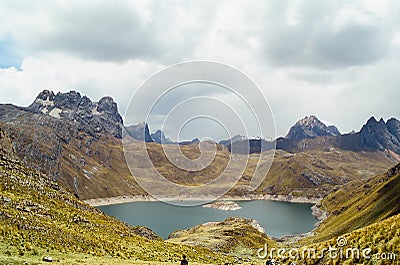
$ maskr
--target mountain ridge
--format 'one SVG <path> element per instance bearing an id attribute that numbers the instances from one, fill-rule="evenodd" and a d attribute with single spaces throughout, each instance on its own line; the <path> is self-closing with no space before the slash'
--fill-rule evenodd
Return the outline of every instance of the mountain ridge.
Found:
<path id="1" fill-rule="evenodd" d="M 55 94 L 49 91 L 43 91 L 28 108 L 14 106 L 9 104 L 0 104 L 0 127 L 10 136 L 16 155 L 28 166 L 41 171 L 72 190 L 83 199 L 101 198 L 129 195 L 141 195 L 145 193 L 132 176 L 126 164 L 121 138 L 119 138 L 120 130 L 125 128 L 117 112 L 118 108 L 111 98 L 106 97 L 97 104 L 76 92 L 60 93 Z M 319 136 L 299 141 L 285 140 L 281 142 L 277 140 L 277 147 L 286 152 L 277 153 L 276 164 L 286 168 L 288 175 L 284 182 L 278 170 L 272 170 L 258 191 L 288 195 L 292 190 L 310 188 L 316 191 L 306 194 L 311 196 L 322 187 L 324 194 L 337 184 L 342 184 L 349 180 L 350 172 L 357 177 L 364 177 L 348 163 L 341 164 L 344 169 L 336 169 L 325 154 L 323 159 L 330 166 L 321 169 L 313 157 L 320 152 L 334 154 L 340 151 L 336 143 L 339 136 Z M 182 172 L 170 163 L 163 154 L 162 146 L 155 142 L 150 142 L 147 146 L 151 159 L 155 159 L 154 164 L 172 180 L 192 185 L 212 180 L 216 173 L 224 169 L 229 153 L 223 145 L 218 145 L 216 163 L 212 163 L 210 170 L 198 172 Z M 361 164 L 374 162 L 378 165 L 369 170 L 374 173 L 378 173 L 393 162 L 392 155 L 385 152 L 371 150 L 372 154 L 362 154 Z M 185 155 L 194 158 L 199 156 L 198 140 L 179 143 Z M 249 139 L 251 153 L 259 152 L 259 142 L 264 141 L 266 148 L 273 148 L 273 143 L 263 139 Z M 151 137 L 147 124 L 141 123 L 138 127 L 139 136 Z M 388 121 L 388 130 L 398 132 L 397 122 L 395 119 Z M 239 183 L 248 183 L 244 180 L 251 178 L 252 171 L 248 169 Z M 233 189 L 232 194 L 241 194 L 247 190 L 239 185 Z M 351 162 L 356 155 L 346 151 L 341 154 Z M 297 158 L 289 159 L 295 152 L 303 152 L 297 157 L 304 157 L 304 163 Z M 54 117 L 49 114 L 56 108 L 59 116 Z M 240 144 L 242 139 L 240 136 L 234 143 Z M 282 182 L 293 186 L 294 187 L 282 186 Z M 345 138 L 352 144 L 354 139 Z M 129 144 L 138 145 L 137 140 Z M 290 166 L 285 165 L 288 161 L 292 161 Z M 115 117 L 107 120 L 108 115 Z M 349 137 L 358 137 L 355 133 Z M 248 168 L 253 167 L 252 161 Z M 330 185 L 327 190 L 324 185 Z"/>
<path id="2" fill-rule="evenodd" d="M 81 96 L 79 92 L 73 91 L 65 93 L 58 92 L 57 94 L 48 90 L 43 90 L 36 98 L 33 103 L 26 108 L 28 110 L 34 113 L 41 113 L 46 114 L 54 118 L 64 118 L 73 121 L 78 122 L 83 129 L 95 136 L 104 131 L 111 133 L 115 138 L 122 138 L 122 129 L 123 121 L 121 115 L 119 114 L 117 105 L 111 97 L 107 96 L 103 97 L 97 102 L 93 102 L 86 96 Z"/>
<path id="3" fill-rule="evenodd" d="M 337 148 L 345 150 L 358 152 L 361 151 L 377 151 L 386 152 L 391 156 L 400 161 L 400 121 L 392 117 L 385 122 L 382 118 L 378 122 L 372 115 L 357 133 L 340 134 L 334 133 L 335 129 L 327 129 L 331 126 L 326 126 L 314 116 L 308 116 L 296 122 L 291 128 L 286 137 L 280 137 L 273 141 L 268 141 L 264 139 L 240 139 L 232 142 L 228 140 L 221 141 L 220 143 L 226 145 L 229 150 L 239 150 L 240 153 L 257 153 L 274 148 L 294 153 L 308 150 Z M 250 147 L 248 148 L 237 148 L 241 145 Z"/>

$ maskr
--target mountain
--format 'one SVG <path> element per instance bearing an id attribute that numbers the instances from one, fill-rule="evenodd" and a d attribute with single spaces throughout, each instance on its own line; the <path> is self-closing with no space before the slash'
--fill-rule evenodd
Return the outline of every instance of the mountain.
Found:
<path id="1" fill-rule="evenodd" d="M 151 134 L 151 138 L 155 141 L 154 142 L 161 144 L 171 144 L 174 142 L 170 140 L 170 139 L 166 137 L 163 131 L 159 130 L 155 131 L 157 132 Z"/>
<path id="2" fill-rule="evenodd" d="M 278 138 L 273 142 L 260 139 L 246 140 L 246 139 L 234 141 L 233 145 L 236 145 L 236 149 L 229 145 L 229 140 L 220 142 L 226 144 L 229 150 L 244 150 L 238 153 L 246 153 L 246 149 L 250 153 L 257 153 L 274 148 L 294 153 L 310 150 L 328 150 L 333 148 L 356 152 L 368 151 L 369 152 L 384 152 L 388 155 L 400 161 L 400 121 L 395 118 L 391 118 L 385 123 L 382 117 L 378 122 L 373 116 L 369 119 L 359 132 L 354 132 L 347 134 L 340 134 L 336 127 L 332 126 L 326 126 L 322 123 L 314 116 L 310 116 L 302 119 L 292 126 L 287 136 Z M 248 146 L 249 144 L 250 148 L 241 148 L 237 146 Z"/>
<path id="3" fill-rule="evenodd" d="M 135 125 L 125 126 L 126 130 L 130 136 L 131 136 L 135 139 L 141 141 L 150 142 L 154 142 L 150 134 L 149 128 L 147 123 L 143 122 L 142 122 Z"/>
<path id="4" fill-rule="evenodd" d="M 189 141 L 182 141 L 177 144 L 181 145 L 191 145 L 200 143 L 200 140 L 197 138 L 195 138 Z"/>
<path id="5" fill-rule="evenodd" d="M 333 125 L 329 125 L 328 127 L 327 125 L 327 132 L 331 134 L 332 135 L 336 136 L 341 135 L 341 134 L 337 127 Z"/>
<path id="6" fill-rule="evenodd" d="M 37 97 L 31 105 L 26 108 L 28 110 L 34 113 L 43 113 L 55 118 L 63 118 L 72 121 L 77 122 L 81 130 L 87 132 L 93 136 L 97 136 L 103 132 L 107 132 L 117 138 L 122 138 L 122 126 L 123 122 L 121 116 L 118 112 L 117 105 L 111 97 L 104 97 L 99 100 L 99 102 L 92 102 L 88 97 L 84 96 L 82 97 L 79 92 L 71 91 L 67 93 L 58 93 L 55 95 L 52 91 L 44 90 Z"/>
<path id="7" fill-rule="evenodd" d="M 336 136 L 341 135 L 339 131 L 335 126 L 331 125 L 332 126 L 327 126 L 320 121 L 316 116 L 312 115 L 311 116 L 307 116 L 299 120 L 296 124 L 291 127 L 286 137 L 288 139 L 295 140 L 299 140 L 321 136 Z"/>
<path id="8" fill-rule="evenodd" d="M 45 174 L 72 190 L 83 199 L 90 198 L 115 196 L 127 194 L 142 194 L 143 192 L 129 172 L 122 149 L 121 137 L 123 122 L 118 112 L 116 103 L 109 97 L 104 97 L 98 102 L 94 102 L 76 92 L 60 93 L 55 94 L 46 90 L 41 92 L 31 105 L 27 108 L 14 106 L 9 104 L 0 104 L 0 126 L 11 138 L 16 154 L 24 164 Z"/>
<path id="9" fill-rule="evenodd" d="M 386 124 L 382 118 L 378 121 L 372 116 L 363 127 L 359 133 L 359 143 L 361 148 L 381 151 L 386 150 L 390 150 L 400 155 L 400 122 L 392 117 Z"/>
<path id="10" fill-rule="evenodd" d="M 229 146 L 238 141 L 242 141 L 246 140 L 246 137 L 241 135 L 236 135 L 234 136 L 230 139 L 226 140 L 222 140 L 218 143 L 220 144 L 228 147 Z"/>
<path id="11" fill-rule="evenodd" d="M 325 136 L 306 139 L 298 141 L 292 141 L 291 139 L 281 138 L 277 140 L 277 148 L 293 152 L 317 149 L 321 150 L 322 149 L 336 148 L 344 150 L 359 152 L 364 151 L 373 152 L 375 151 L 384 152 L 400 161 L 400 132 L 399 134 L 400 121 L 395 118 L 391 118 L 385 123 L 382 118 L 378 121 L 372 116 L 361 129 L 359 132 L 335 136 Z"/>
<path id="12" fill-rule="evenodd" d="M 0 126 L 10 137 L 17 157 L 26 165 L 48 175 L 54 180 L 73 191 L 80 199 L 85 199 L 146 194 L 136 181 L 137 177 L 146 179 L 148 175 L 145 168 L 140 175 L 133 177 L 126 163 L 122 145 L 121 133 L 124 126 L 116 104 L 109 96 L 94 102 L 74 91 L 55 94 L 45 89 L 28 108 L 14 106 L 9 104 L 0 104 Z M 277 148 L 282 152 L 276 152 L 275 159 L 270 172 L 258 189 L 253 193 L 263 193 L 289 195 L 321 196 L 327 194 L 337 185 L 342 185 L 354 178 L 366 178 L 378 173 L 395 163 L 395 152 L 369 149 L 367 154 L 360 146 L 360 132 L 352 135 L 334 136 L 319 136 L 298 141 L 284 138 L 276 140 Z M 234 195 L 249 193 L 246 187 L 254 169 L 258 158 L 257 153 L 273 148 L 275 143 L 262 139 L 244 139 L 240 136 L 234 137 L 228 149 L 218 144 L 216 157 L 208 167 L 198 172 L 182 170 L 171 163 L 165 155 L 163 147 L 152 140 L 147 123 L 141 123 L 137 125 L 127 127 L 129 134 L 137 138 L 150 141 L 146 147 L 155 167 L 169 180 L 186 185 L 196 185 L 210 182 L 223 171 L 232 155 L 227 150 L 240 150 L 238 155 L 250 153 L 249 165 L 238 184 L 229 192 Z M 180 150 L 192 160 L 200 156 L 198 138 L 194 140 L 180 143 Z M 136 157 L 146 158 L 147 154 L 141 151 L 139 141 L 129 141 Z M 386 126 L 388 132 L 392 135 L 398 131 L 398 120 L 390 119 Z M 364 129 L 363 134 L 367 135 L 369 130 Z M 368 168 L 368 172 L 363 171 L 363 167 Z M 160 131 L 158 136 L 163 137 Z"/>
<path id="13" fill-rule="evenodd" d="M 236 136 L 229 140 L 224 140 L 220 141 L 220 144 L 225 145 L 230 151 L 235 150 L 234 153 L 257 153 L 268 150 L 275 149 L 279 149 L 287 151 L 294 151 L 297 147 L 297 143 L 305 139 L 309 139 L 318 138 L 324 136 L 339 136 L 341 135 L 338 129 L 333 125 L 327 126 L 320 121 L 316 116 L 312 115 L 303 118 L 296 122 L 290 129 L 286 137 L 281 137 L 273 141 L 269 141 L 262 138 L 254 139 L 247 139 L 242 136 Z"/>
<path id="14" fill-rule="evenodd" d="M 255 192 L 259 194 L 278 194 L 287 196 L 288 198 L 300 196 L 314 198 L 321 198 L 354 180 L 365 181 L 373 177 L 386 171 L 386 169 L 394 165 L 397 161 L 392 158 L 387 157 L 384 153 L 378 152 L 356 152 L 337 149 L 325 150 L 318 150 L 314 149 L 296 153 L 291 153 L 281 150 L 276 150 L 273 162 L 267 175 Z M 249 158 L 249 164 L 240 183 L 245 185 L 244 179 L 251 178 L 252 170 L 254 169 L 258 154 L 251 154 Z M 263 161 L 259 166 L 263 167 Z"/>
<path id="15" fill-rule="evenodd" d="M 138 264 L 178 263 L 182 254 L 186 254 L 190 261 L 202 264 L 221 263 L 232 258 L 217 254 L 205 248 L 173 244 L 165 242 L 149 228 L 138 226 L 132 226 L 107 215 L 77 199 L 71 192 L 52 180 L 52 178 L 26 166 L 3 153 L 0 157 L 0 205 L 1 209 L 0 214 L 1 249 L 0 258 L 0 264 L 43 264 L 44 258 L 65 264 Z M 9 150 L 5 153 L 12 153 L 11 147 L 11 141 L 1 129 L 0 150 Z"/>
<path id="16" fill-rule="evenodd" d="M 52 178 L 25 166 L 15 158 L 12 141 L 4 131 L 0 129 L 0 203 L 1 207 L 0 218 L 0 229 L 2 237 L 1 244 L 0 263 L 9 264 L 42 263 L 43 259 L 70 264 L 80 263 L 87 264 L 146 264 L 177 263 L 182 253 L 186 254 L 191 262 L 198 264 L 218 264 L 239 262 L 253 262 L 257 249 L 267 243 L 269 247 L 289 247 L 273 240 L 261 232 L 255 221 L 232 217 L 222 222 L 210 223 L 174 232 L 166 243 L 150 230 L 144 227 L 129 225 L 106 215 L 94 208 L 78 200 L 75 195 L 56 182 Z M 297 246 L 316 249 L 320 251 L 327 246 L 336 246 L 336 236 L 344 234 L 350 247 L 358 246 L 364 248 L 371 247 L 372 253 L 393 251 L 398 254 L 399 248 L 398 239 L 400 202 L 399 197 L 400 163 L 385 173 L 363 182 L 357 181 L 351 182 L 324 199 L 320 207 L 329 211 L 330 215 L 316 231 L 316 235 L 299 242 Z M 329 260 L 306 260 L 296 259 L 296 264 L 326 264 Z M 280 260 L 284 265 L 294 261 L 286 258 Z M 360 258 L 351 262 L 366 263 L 366 259 Z M 329 166 L 319 161 L 313 161 L 323 168 Z M 286 154 L 286 160 L 295 154 Z M 342 164 L 349 159 L 341 158 Z M 324 159 L 322 155 L 314 158 Z"/>
<path id="17" fill-rule="evenodd" d="M 400 142 L 400 121 L 394 118 L 391 118 L 386 122 L 386 126 L 389 132 L 394 136 L 396 136 L 397 140 L 399 140 Z"/>

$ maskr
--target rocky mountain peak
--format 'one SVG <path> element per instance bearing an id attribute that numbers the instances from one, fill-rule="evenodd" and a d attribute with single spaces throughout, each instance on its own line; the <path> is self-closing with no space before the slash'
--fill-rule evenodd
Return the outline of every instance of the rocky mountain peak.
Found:
<path id="1" fill-rule="evenodd" d="M 72 91 L 65 93 L 58 92 L 55 96 L 53 91 L 43 90 L 37 97 L 31 105 L 27 109 L 32 112 L 46 114 L 54 118 L 64 118 L 78 122 L 83 128 L 91 134 L 95 134 L 105 131 L 111 132 L 115 137 L 120 138 L 122 137 L 122 118 L 118 111 L 117 105 L 111 97 L 104 97 L 98 102 L 93 102 L 86 96 L 81 96 L 80 92 Z"/>
<path id="2" fill-rule="evenodd" d="M 388 130 L 392 135 L 396 136 L 396 137 L 400 142 L 400 121 L 394 118 L 391 118 L 387 121 L 386 126 Z"/>
<path id="3" fill-rule="evenodd" d="M 359 133 L 360 137 L 360 145 L 369 149 L 378 150 L 382 151 L 387 149 L 399 154 L 400 152 L 400 121 L 394 118 L 389 119 L 386 124 L 382 117 L 378 122 L 375 117 L 371 117 L 367 122 L 362 128 Z"/>
<path id="4" fill-rule="evenodd" d="M 129 135 L 135 139 L 138 140 L 148 142 L 154 142 L 150 134 L 149 128 L 147 123 L 143 122 L 140 122 L 139 124 L 127 126 L 126 129 Z"/>
<path id="5" fill-rule="evenodd" d="M 55 96 L 53 92 L 48 90 L 43 90 L 37 97 L 37 99 L 40 99 L 45 101 L 47 100 L 52 101 L 54 100 L 54 96 Z"/>
<path id="6" fill-rule="evenodd" d="M 296 124 L 290 128 L 289 132 L 285 138 L 296 140 L 300 140 L 309 138 L 313 138 L 319 136 L 335 136 L 340 135 L 339 130 L 335 126 L 331 125 L 332 126 L 327 126 L 323 123 L 314 115 L 310 115 L 303 118 L 296 122 Z"/>
<path id="7" fill-rule="evenodd" d="M 311 127 L 322 126 L 322 122 L 315 116 L 313 115 L 309 115 L 311 116 L 307 116 L 299 120 L 296 124 L 302 125 L 307 127 Z"/>
<path id="8" fill-rule="evenodd" d="M 157 132 L 151 134 L 151 138 L 157 143 L 162 144 L 169 144 L 173 143 L 170 139 L 166 137 L 163 131 L 159 130 L 155 131 Z"/>
<path id="9" fill-rule="evenodd" d="M 380 118 L 380 119 L 381 120 L 377 121 L 374 116 L 373 116 L 369 118 L 366 124 L 362 127 L 361 131 L 363 130 L 367 130 L 369 128 L 377 128 L 386 129 L 386 124 L 383 119 L 384 118 Z"/>
<path id="10" fill-rule="evenodd" d="M 378 122 L 373 115 L 372 117 L 370 117 L 367 121 L 366 125 L 368 126 L 369 125 L 377 124 Z"/>
<path id="11" fill-rule="evenodd" d="M 97 111 L 102 112 L 104 111 L 110 113 L 114 113 L 118 112 L 117 105 L 111 97 L 107 96 L 102 98 L 101 98 L 98 104 Z"/>

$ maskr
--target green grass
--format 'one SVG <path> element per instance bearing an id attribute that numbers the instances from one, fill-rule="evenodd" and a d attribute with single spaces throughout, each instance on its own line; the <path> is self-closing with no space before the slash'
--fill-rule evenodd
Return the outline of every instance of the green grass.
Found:
<path id="1" fill-rule="evenodd" d="M 220 263 L 231 258 L 201 247 L 195 247 L 170 243 L 159 240 L 151 240 L 136 234 L 137 229 L 106 215 L 94 208 L 76 199 L 72 194 L 44 175 L 25 167 L 20 163 L 7 160 L 0 156 L 0 203 L 1 207 L 0 220 L 0 242 L 10 248 L 11 256 L 1 252 L 1 259 L 19 262 L 29 257 L 36 260 L 36 255 L 39 260 L 43 258 L 44 250 L 54 253 L 59 253 L 60 257 L 82 257 L 86 255 L 94 259 L 106 257 L 110 259 L 136 261 L 144 261 L 169 263 L 178 261 L 182 254 L 186 254 L 191 261 L 205 264 Z M 71 258 L 71 265 L 75 261 Z"/>
<path id="2" fill-rule="evenodd" d="M 330 257 L 328 253 L 319 258 L 317 254 L 315 257 L 311 255 L 309 256 L 305 255 L 296 259 L 284 258 L 278 259 L 283 264 L 292 264 L 290 263 L 311 265 L 318 264 L 346 264 L 350 265 L 357 264 L 369 264 L 373 265 L 378 264 L 399 264 L 400 254 L 400 215 L 396 215 L 381 221 L 373 224 L 353 231 L 340 236 L 346 239 L 347 243 L 343 246 L 338 246 L 337 241 L 338 237 L 334 237 L 328 240 L 317 243 L 305 245 L 299 248 L 300 253 L 312 249 L 316 250 L 316 253 L 321 253 L 330 247 L 333 248 L 342 249 L 344 255 L 339 255 L 335 258 L 334 256 Z M 345 252 L 352 248 L 356 248 L 360 251 L 359 257 L 357 254 L 351 255 L 351 251 L 347 256 Z M 390 254 L 392 258 L 383 260 L 377 258 L 379 254 L 385 254 L 388 258 Z M 362 251 L 368 248 L 370 250 L 369 257 L 363 256 Z"/>
<path id="3" fill-rule="evenodd" d="M 330 212 L 328 219 L 316 230 L 316 234 L 312 240 L 325 240 L 332 237 L 340 235 L 385 219 L 396 214 L 400 213 L 400 163 L 386 173 L 363 182 L 357 181 L 350 183 L 341 189 L 327 196 L 322 202 L 322 206 Z"/>

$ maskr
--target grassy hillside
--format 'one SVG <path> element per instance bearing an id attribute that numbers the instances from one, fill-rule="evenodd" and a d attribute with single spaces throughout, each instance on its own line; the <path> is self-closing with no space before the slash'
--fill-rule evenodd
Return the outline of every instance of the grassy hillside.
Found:
<path id="1" fill-rule="evenodd" d="M 249 264 L 264 264 L 266 261 L 256 258 L 256 250 L 267 243 L 269 247 L 283 247 L 255 228 L 251 221 L 238 218 L 229 218 L 223 222 L 201 225 L 185 230 L 175 232 L 166 243 L 150 230 L 143 227 L 133 227 L 108 216 L 80 201 L 69 191 L 47 176 L 33 169 L 28 168 L 16 158 L 10 141 L 0 128 L 0 264 L 41 264 L 44 257 L 51 256 L 53 260 L 65 264 L 177 264 L 182 254 L 186 254 L 191 264 L 223 264 L 227 262 Z M 376 153 L 354 153 L 335 150 L 333 154 L 331 150 L 324 152 L 291 154 L 284 152 L 277 152 L 275 161 L 270 174 L 279 174 L 287 176 L 301 184 L 302 180 L 296 172 L 317 172 L 329 180 L 335 176 L 345 176 L 343 183 L 357 177 L 357 181 L 351 182 L 325 198 L 320 205 L 331 213 L 330 217 L 317 229 L 315 235 L 297 243 L 300 248 L 313 248 L 317 250 L 336 245 L 337 236 L 345 236 L 348 247 L 371 248 L 372 254 L 386 252 L 399 253 L 400 239 L 400 198 L 398 193 L 400 186 L 400 164 L 383 174 L 373 178 L 369 176 L 376 170 L 380 170 L 387 161 Z M 293 260 L 282 258 L 280 262 L 288 264 L 294 260 L 297 264 L 392 264 L 390 260 L 379 263 L 370 259 L 330 259 L 324 257 L 320 259 L 301 259 Z M 193 156 L 192 145 L 183 149 Z M 382 161 L 362 168 L 373 161 Z M 151 148 L 158 149 L 159 145 L 153 144 Z M 251 157 L 250 167 L 255 164 Z M 240 184 L 245 184 L 245 177 Z M 307 190 L 306 186 L 298 186 Z"/>
<path id="2" fill-rule="evenodd" d="M 260 193 L 277 194 L 290 194 L 294 196 L 301 196 L 322 197 L 348 182 L 354 180 L 367 179 L 379 174 L 384 173 L 386 169 L 394 165 L 395 161 L 378 152 L 355 152 L 332 149 L 319 151 L 318 150 L 295 153 L 290 153 L 279 150 L 276 151 L 273 163 L 269 172 L 262 184 L 257 188 L 256 192 Z"/>
<path id="3" fill-rule="evenodd" d="M 44 175 L 36 171 L 25 167 L 22 163 L 9 159 L 4 153 L 0 151 L 0 203 L 1 207 L 0 216 L 0 263 L 15 263 L 29 261 L 29 264 L 40 261 L 44 256 L 51 255 L 55 259 L 65 259 L 65 264 L 77 262 L 74 258 L 85 261 L 89 264 L 130 264 L 140 264 L 146 261 L 172 263 L 178 261 L 182 254 L 186 254 L 192 262 L 196 262 L 204 264 L 218 263 L 230 258 L 215 254 L 210 250 L 200 247 L 194 247 L 169 243 L 163 241 L 150 230 L 142 227 L 133 227 L 106 215 L 94 208 L 80 201 L 68 191 Z"/>
<path id="4" fill-rule="evenodd" d="M 297 258 L 291 257 L 287 251 L 285 257 L 276 258 L 282 264 L 296 264 L 300 265 L 305 264 L 309 265 L 320 264 L 325 264 L 340 265 L 345 264 L 349 265 L 356 264 L 399 264 L 400 254 L 400 215 L 398 214 L 384 220 L 342 235 L 340 238 L 334 237 L 328 240 L 319 243 L 309 244 L 298 248 L 293 253 L 300 253 Z M 332 250 L 331 255 L 329 254 L 328 249 Z"/>
<path id="5" fill-rule="evenodd" d="M 364 182 L 355 181 L 345 186 L 341 189 L 327 196 L 322 202 L 322 207 L 329 211 L 330 215 L 317 230 L 313 240 L 323 240 L 346 233 L 382 220 L 400 213 L 400 164 L 398 164 L 384 174 L 383 174 Z"/>

